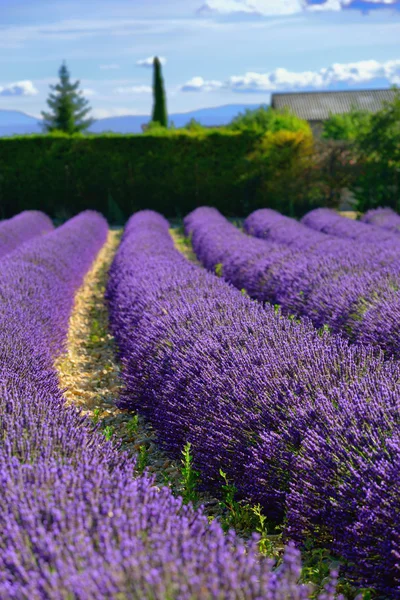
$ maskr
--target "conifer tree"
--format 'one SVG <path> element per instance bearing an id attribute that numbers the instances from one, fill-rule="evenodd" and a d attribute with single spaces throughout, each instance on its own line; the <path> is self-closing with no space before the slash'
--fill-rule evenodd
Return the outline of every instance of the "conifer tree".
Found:
<path id="1" fill-rule="evenodd" d="M 64 60 L 59 70 L 60 83 L 54 86 L 49 86 L 55 93 L 50 93 L 47 103 L 53 112 L 51 113 L 41 112 L 44 119 L 44 127 L 45 131 L 49 132 L 57 130 L 70 134 L 76 133 L 85 130 L 93 123 L 93 119 L 83 119 L 91 109 L 87 106 L 89 101 L 81 95 L 83 91 L 76 91 L 81 82 L 78 79 L 73 85 L 70 81 L 70 75 Z"/>
<path id="2" fill-rule="evenodd" d="M 163 79 L 161 69 L 161 64 L 157 56 L 155 57 L 153 63 L 154 70 L 153 77 L 153 98 L 154 102 L 153 107 L 152 122 L 158 122 L 162 127 L 167 127 L 168 123 L 165 92 Z"/>

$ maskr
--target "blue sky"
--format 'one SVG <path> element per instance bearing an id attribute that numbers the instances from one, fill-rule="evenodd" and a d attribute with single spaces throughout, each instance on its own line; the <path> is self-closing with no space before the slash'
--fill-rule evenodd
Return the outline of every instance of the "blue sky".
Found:
<path id="1" fill-rule="evenodd" d="M 98 118 L 128 114 L 150 114 L 152 105 L 151 87 L 152 79 L 151 59 L 155 54 L 164 59 L 163 67 L 169 112 L 184 112 L 205 107 L 237 103 L 269 103 L 271 91 L 284 91 L 386 87 L 394 83 L 400 86 L 400 0 L 370 1 L 336 0 L 10 0 L 0 0 L 0 109 L 17 110 L 39 117 L 40 111 L 48 109 L 46 100 L 50 91 L 49 84 L 57 83 L 59 67 L 65 58 L 73 82 L 78 79 L 92 108 L 92 116 Z"/>

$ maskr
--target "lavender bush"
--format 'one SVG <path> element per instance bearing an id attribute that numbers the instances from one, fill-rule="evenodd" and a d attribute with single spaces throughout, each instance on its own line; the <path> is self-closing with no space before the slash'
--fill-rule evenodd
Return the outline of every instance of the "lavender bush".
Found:
<path id="1" fill-rule="evenodd" d="M 12 251 L 23 243 L 35 237 L 51 231 L 54 229 L 51 219 L 42 212 L 33 210 L 31 211 L 24 211 L 12 218 L 4 221 L 0 221 L 0 258 Z"/>
<path id="2" fill-rule="evenodd" d="M 390 231 L 377 227 L 374 225 L 370 226 L 366 223 L 344 217 L 332 209 L 323 208 L 319 208 L 311 211 L 304 216 L 301 220 L 302 223 L 311 228 L 340 238 L 352 239 L 358 242 L 365 242 L 368 244 L 399 243 L 399 239 Z"/>
<path id="3" fill-rule="evenodd" d="M 393 485 L 397 466 L 398 409 L 400 365 L 392 361 L 385 361 L 382 353 L 367 347 L 352 346 L 341 337 L 317 332 L 309 321 L 295 322 L 243 295 L 230 285 L 183 258 L 174 248 L 168 232 L 168 222 L 152 211 L 143 211 L 130 218 L 111 270 L 107 293 L 112 329 L 118 344 L 126 390 L 118 406 L 141 411 L 152 423 L 164 448 L 177 457 L 186 442 L 191 442 L 195 466 L 201 473 L 203 484 L 218 490 L 221 482 L 219 471 L 221 467 L 238 489 L 240 497 L 252 503 L 260 503 L 268 517 L 276 522 L 286 521 L 286 535 L 300 543 L 310 539 L 338 554 L 345 561 L 347 573 L 354 581 L 400 597 L 398 553 L 399 533 L 397 526 L 400 503 L 397 485 Z M 243 268 L 238 262 L 236 271 L 246 267 L 246 249 L 238 244 L 237 253 L 243 257 Z M 261 248 L 264 242 L 254 239 L 253 243 Z"/>
<path id="4" fill-rule="evenodd" d="M 310 228 L 296 220 L 271 209 L 258 209 L 249 215 L 245 220 L 243 226 L 245 232 L 255 237 L 285 245 L 297 250 L 310 252 L 339 253 L 347 252 L 348 253 L 353 246 L 351 240 L 341 240 L 336 237 Z"/>
<path id="5" fill-rule="evenodd" d="M 312 230 L 297 222 L 272 211 L 258 210 L 245 221 L 245 228 L 252 234 L 273 239 L 257 239 L 240 231 L 230 223 L 214 208 L 200 207 L 185 218 L 186 232 L 192 236 L 192 243 L 199 260 L 210 270 L 214 271 L 216 265 L 221 265 L 222 277 L 240 289 L 244 288 L 251 297 L 260 301 L 280 304 L 284 313 L 309 317 L 317 328 L 328 325 L 333 332 L 346 334 L 351 341 L 374 344 L 382 348 L 388 356 L 400 357 L 400 342 L 397 321 L 400 316 L 400 311 L 398 290 L 400 286 L 399 246 L 391 244 L 391 248 L 377 250 L 376 245 L 369 249 L 350 240 L 340 240 Z M 282 243 L 286 235 L 286 244 Z"/>
<path id="6" fill-rule="evenodd" d="M 400 269 L 399 250 L 400 239 L 392 235 L 388 237 L 384 233 L 384 239 L 380 240 L 381 233 L 376 227 L 370 228 L 366 233 L 364 224 L 361 229 L 361 234 L 372 233 L 372 237 L 362 238 L 358 241 L 349 237 L 337 237 L 328 233 L 308 227 L 304 224 L 270 209 L 258 209 L 248 216 L 244 223 L 244 229 L 248 234 L 263 239 L 286 245 L 298 251 L 304 251 L 318 255 L 323 254 L 333 255 L 339 264 L 347 261 L 351 256 L 351 264 L 369 271 L 372 269 L 379 270 L 385 267 L 391 267 L 393 273 L 398 273 Z M 336 216 L 340 219 L 339 223 L 342 228 L 348 227 L 348 223 L 343 224 L 342 219 L 349 222 L 352 231 L 354 222 L 357 232 L 359 223 L 344 218 L 333 211 L 327 211 L 328 219 L 336 222 Z"/>
<path id="7" fill-rule="evenodd" d="M 67 600 L 120 599 L 184 600 L 305 599 L 310 597 L 310 587 L 298 584 L 300 569 L 299 551 L 289 545 L 280 568 L 272 571 L 272 561 L 258 558 L 256 535 L 246 548 L 232 532 L 226 537 L 216 521 L 210 525 L 206 517 L 173 497 L 168 489 L 158 489 L 147 475 L 135 477 L 132 462 L 105 438 L 103 434 L 74 408 L 65 406 L 53 365 L 54 357 L 63 350 L 74 294 L 106 237 L 107 225 L 101 215 L 88 211 L 74 218 L 49 235 L 30 241 L 0 263 L 0 598 L 6 600 Z M 334 600 L 334 577 L 321 599 Z"/>
<path id="8" fill-rule="evenodd" d="M 360 220 L 365 223 L 371 224 L 377 227 L 396 233 L 400 233 L 400 217 L 398 213 L 387 207 L 388 208 L 382 208 L 372 209 L 363 214 Z"/>

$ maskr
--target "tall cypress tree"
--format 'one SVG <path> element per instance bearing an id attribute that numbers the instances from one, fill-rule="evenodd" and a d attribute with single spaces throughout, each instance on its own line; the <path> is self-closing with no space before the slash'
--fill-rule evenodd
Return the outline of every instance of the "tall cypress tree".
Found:
<path id="1" fill-rule="evenodd" d="M 154 70 L 153 75 L 153 98 L 154 102 L 153 107 L 152 121 L 160 123 L 161 126 L 167 127 L 168 123 L 165 92 L 161 68 L 161 64 L 157 56 L 155 57 L 153 63 Z"/>
<path id="2" fill-rule="evenodd" d="M 91 110 L 88 106 L 88 100 L 81 96 L 82 91 L 76 91 L 81 82 L 78 79 L 73 85 L 70 81 L 70 76 L 64 61 L 59 70 L 60 83 L 49 87 L 57 93 L 50 94 L 47 103 L 54 113 L 41 112 L 44 119 L 44 129 L 49 132 L 57 130 L 70 134 L 79 132 L 85 130 L 93 123 L 93 119 L 84 119 L 85 115 Z"/>

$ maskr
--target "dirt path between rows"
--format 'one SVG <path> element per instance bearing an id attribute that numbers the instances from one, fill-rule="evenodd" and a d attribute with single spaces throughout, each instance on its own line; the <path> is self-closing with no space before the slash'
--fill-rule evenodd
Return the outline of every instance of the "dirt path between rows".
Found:
<path id="1" fill-rule="evenodd" d="M 116 358 L 114 340 L 108 330 L 108 313 L 104 298 L 108 272 L 118 247 L 122 231 L 109 231 L 105 244 L 98 254 L 75 297 L 74 307 L 71 315 L 67 343 L 67 352 L 58 359 L 55 365 L 59 375 L 60 388 L 65 389 L 66 404 L 74 404 L 86 415 L 96 422 L 100 422 L 105 435 L 112 439 L 120 441 L 122 449 L 127 451 L 139 461 L 138 468 L 139 473 L 145 467 L 155 475 L 155 485 L 168 485 L 176 496 L 182 492 L 182 463 L 172 460 L 157 446 L 155 430 L 141 416 L 118 408 L 114 405 L 123 386 L 120 377 L 120 368 Z M 207 494 L 200 494 L 196 506 L 203 504 L 209 517 L 212 518 L 220 513 L 217 500 Z M 173 237 L 176 245 L 187 246 L 184 237 L 174 233 Z"/>

